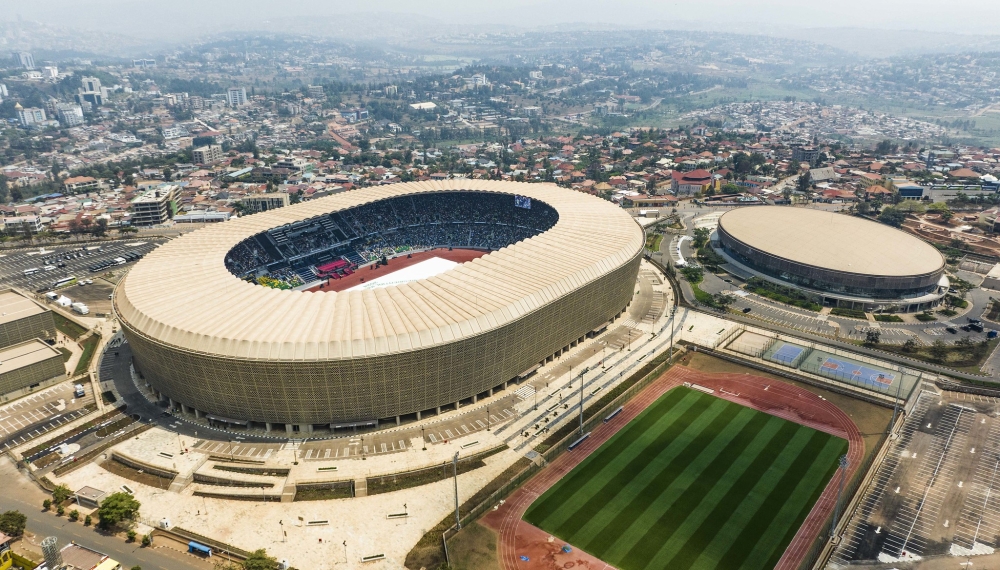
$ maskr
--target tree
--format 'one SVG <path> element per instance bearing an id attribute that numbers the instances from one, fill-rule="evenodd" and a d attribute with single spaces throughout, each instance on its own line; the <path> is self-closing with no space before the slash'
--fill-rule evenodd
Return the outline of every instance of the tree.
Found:
<path id="1" fill-rule="evenodd" d="M 901 227 L 907 215 L 893 207 L 885 207 L 879 215 L 877 219 L 881 222 L 894 227 Z"/>
<path id="2" fill-rule="evenodd" d="M 713 300 L 716 306 L 720 309 L 724 310 L 728 308 L 735 300 L 735 296 L 728 294 L 718 293 L 713 296 Z"/>
<path id="3" fill-rule="evenodd" d="M 796 189 L 800 192 L 804 193 L 808 192 L 811 188 L 812 183 L 810 174 L 807 170 L 799 176 L 796 182 Z"/>
<path id="4" fill-rule="evenodd" d="M 249 554 L 251 555 L 242 563 L 245 570 L 277 570 L 278 564 L 276 558 L 267 555 L 265 549 L 259 549 Z"/>
<path id="5" fill-rule="evenodd" d="M 110 495 L 101 502 L 98 512 L 101 527 L 106 529 L 132 520 L 138 512 L 141 505 L 133 496 L 123 492 L 118 492 Z"/>
<path id="6" fill-rule="evenodd" d="M 917 351 L 918 346 L 916 340 L 912 338 L 908 338 L 903 344 L 901 348 L 903 352 L 908 353 L 913 353 Z"/>
<path id="7" fill-rule="evenodd" d="M 871 206 L 866 202 L 861 201 L 856 204 L 855 211 L 860 215 L 868 215 L 871 211 Z"/>
<path id="8" fill-rule="evenodd" d="M 70 488 L 63 484 L 61 484 L 56 487 L 52 490 L 53 502 L 57 505 L 61 504 L 73 495 L 73 493 Z"/>
<path id="9" fill-rule="evenodd" d="M 11 510 L 0 514 L 0 532 L 12 537 L 17 537 L 22 535 L 26 526 L 27 516 L 17 510 Z"/>
<path id="10" fill-rule="evenodd" d="M 694 237 L 692 245 L 696 249 L 700 249 L 706 245 L 710 237 L 710 230 L 707 228 L 696 228 L 694 231 Z"/>
<path id="11" fill-rule="evenodd" d="M 879 344 L 880 340 L 880 331 L 877 329 L 871 329 L 871 328 L 866 331 L 866 335 L 864 345 L 869 347 L 874 346 Z"/>
<path id="12" fill-rule="evenodd" d="M 934 360 L 938 362 L 942 362 L 947 357 L 948 351 L 948 347 L 943 341 L 939 340 L 935 340 L 932 344 L 929 350 L 931 355 Z"/>
<path id="13" fill-rule="evenodd" d="M 107 220 L 103 218 L 98 218 L 94 224 L 91 230 L 92 235 L 96 237 L 104 237 L 107 233 L 108 224 Z"/>

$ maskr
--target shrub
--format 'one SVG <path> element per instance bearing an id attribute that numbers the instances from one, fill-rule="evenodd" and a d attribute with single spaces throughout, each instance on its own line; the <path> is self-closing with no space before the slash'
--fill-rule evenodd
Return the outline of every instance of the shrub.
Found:
<path id="1" fill-rule="evenodd" d="M 84 519 L 84 525 L 86 526 L 90 526 L 92 523 L 92 518 L 90 515 L 86 515 Z"/>
<path id="2" fill-rule="evenodd" d="M 56 511 L 58 516 L 63 516 L 65 512 L 65 508 L 61 505 L 58 505 L 57 507 L 57 511 Z"/>
<path id="3" fill-rule="evenodd" d="M 915 314 L 916 319 L 922 322 L 936 321 L 936 317 L 931 314 L 927 312 L 922 313 Z"/>
<path id="4" fill-rule="evenodd" d="M 78 510 L 75 509 L 69 512 L 69 518 L 70 520 L 75 522 L 75 521 L 79 520 L 80 514 Z"/>
<path id="5" fill-rule="evenodd" d="M 831 310 L 831 314 L 836 316 L 840 316 L 861 319 L 866 319 L 867 317 L 865 312 L 859 310 L 843 308 L 835 308 Z"/>
<path id="6" fill-rule="evenodd" d="M 137 532 L 135 530 L 129 529 L 126 534 L 128 543 L 129 542 L 134 542 L 137 536 Z"/>
<path id="7" fill-rule="evenodd" d="M 903 322 L 903 319 L 897 315 L 875 314 L 875 320 L 882 322 Z"/>
<path id="8" fill-rule="evenodd" d="M 51 508 L 52 504 L 52 500 L 48 499 L 44 499 L 46 500 L 43 500 L 43 509 L 48 510 Z"/>
<path id="9" fill-rule="evenodd" d="M 146 534 L 142 536 L 141 543 L 143 547 L 149 547 L 152 543 L 152 538 L 150 534 Z"/>

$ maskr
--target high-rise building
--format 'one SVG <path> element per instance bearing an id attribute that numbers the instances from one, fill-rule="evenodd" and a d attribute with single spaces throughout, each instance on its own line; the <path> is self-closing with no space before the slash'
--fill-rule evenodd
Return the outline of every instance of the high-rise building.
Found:
<path id="1" fill-rule="evenodd" d="M 34 69 L 35 66 L 32 54 L 28 52 L 16 52 L 12 54 L 12 59 L 15 66 L 30 70 Z"/>
<path id="2" fill-rule="evenodd" d="M 49 79 L 53 79 L 58 77 L 58 66 L 46 66 L 42 68 L 43 77 Z"/>
<path id="3" fill-rule="evenodd" d="M 132 200 L 132 213 L 130 223 L 134 226 L 151 226 L 166 223 L 176 213 L 177 205 L 178 187 L 175 185 L 165 184 L 158 187 L 151 188 L 145 191 Z"/>
<path id="4" fill-rule="evenodd" d="M 309 85 L 307 89 L 310 97 L 320 99 L 324 98 L 324 89 L 322 85 Z"/>
<path id="5" fill-rule="evenodd" d="M 38 108 L 24 108 L 18 103 L 15 107 L 15 111 L 22 126 L 26 127 L 37 124 L 44 123 L 47 119 L 44 109 Z"/>
<path id="6" fill-rule="evenodd" d="M 232 107 L 237 107 L 245 105 L 247 102 L 246 90 L 242 87 L 230 87 L 227 92 L 227 98 L 228 104 Z"/>
<path id="7" fill-rule="evenodd" d="M 56 107 L 57 116 L 60 123 L 67 127 L 77 126 L 83 124 L 84 120 L 83 112 L 81 106 L 77 104 L 68 103 L 66 104 L 57 104 Z"/>
<path id="8" fill-rule="evenodd" d="M 203 164 L 201 165 L 213 164 L 222 160 L 223 156 L 222 146 L 218 145 L 208 145 L 192 150 L 192 161 L 196 164 Z"/>
<path id="9" fill-rule="evenodd" d="M 81 105 L 88 103 L 94 108 L 103 105 L 108 93 L 107 88 L 102 86 L 100 80 L 95 77 L 82 77 L 82 87 L 76 95 L 77 102 Z"/>
<path id="10" fill-rule="evenodd" d="M 133 59 L 132 62 L 133 67 L 145 69 L 146 68 L 151 68 L 156 67 L 156 59 Z"/>

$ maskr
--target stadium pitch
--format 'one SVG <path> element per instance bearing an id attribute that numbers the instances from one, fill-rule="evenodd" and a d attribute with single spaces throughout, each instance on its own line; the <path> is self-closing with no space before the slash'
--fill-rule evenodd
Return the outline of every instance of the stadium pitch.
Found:
<path id="1" fill-rule="evenodd" d="M 846 440 L 693 390 L 680 387 L 668 391 L 535 501 L 523 516 L 525 521 L 623 570 L 658 569 L 773 569 L 836 469 L 838 457 L 849 449 Z"/>

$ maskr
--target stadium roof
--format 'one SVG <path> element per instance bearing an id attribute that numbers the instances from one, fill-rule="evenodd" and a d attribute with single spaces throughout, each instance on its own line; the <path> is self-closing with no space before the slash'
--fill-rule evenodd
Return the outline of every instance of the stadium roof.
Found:
<path id="1" fill-rule="evenodd" d="M 849 273 L 883 276 L 909 276 L 929 274 L 943 269 L 945 260 L 939 251 L 921 239 L 886 225 L 856 217 L 822 210 L 776 206 L 761 206 L 731 210 L 719 219 L 719 226 L 736 239 L 760 251 L 803 264 Z"/>
<path id="2" fill-rule="evenodd" d="M 164 343 L 198 352 L 243 358 L 299 360 L 358 358 L 413 350 L 450 342 L 494 329 L 533 311 L 633 260 L 643 247 L 643 231 L 626 212 L 611 203 L 589 195 L 551 185 L 495 181 L 447 180 L 396 184 L 353 191 L 239 218 L 187 234 L 156 249 L 139 262 L 118 287 L 114 304 L 118 315 L 134 329 Z M 223 262 L 230 249 L 248 237 L 281 225 L 395 196 L 440 191 L 485 191 L 524 195 L 552 206 L 560 217 L 551 229 L 430 278 L 371 291 L 313 292 L 284 291 L 244 282 L 229 272 Z"/>

